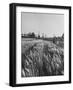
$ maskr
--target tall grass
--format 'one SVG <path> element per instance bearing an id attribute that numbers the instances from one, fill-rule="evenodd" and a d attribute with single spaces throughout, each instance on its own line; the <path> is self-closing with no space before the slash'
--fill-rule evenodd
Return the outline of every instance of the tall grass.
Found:
<path id="1" fill-rule="evenodd" d="M 63 47 L 62 49 L 58 47 L 53 44 L 49 44 L 44 42 L 39 42 L 41 43 L 37 43 L 30 47 L 24 52 L 26 53 L 22 52 L 22 72 L 21 73 L 22 77 L 29 77 L 44 76 L 50 76 L 59 75 L 63 75 L 64 73 L 64 58 Z M 51 45 L 53 46 L 50 46 Z"/>

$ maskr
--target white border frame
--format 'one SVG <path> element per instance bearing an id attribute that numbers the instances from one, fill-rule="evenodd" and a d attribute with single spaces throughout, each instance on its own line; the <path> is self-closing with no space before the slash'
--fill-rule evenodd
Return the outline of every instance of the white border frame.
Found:
<path id="1" fill-rule="evenodd" d="M 69 81 L 69 10 L 65 9 L 67 10 L 60 9 L 46 8 L 40 8 L 26 7 L 18 7 L 17 5 L 16 10 L 16 84 L 26 84 L 31 83 L 46 82 L 56 82 L 65 81 Z M 21 12 L 32 12 L 36 13 L 34 12 L 39 13 L 53 13 L 64 14 L 64 75 L 62 76 L 52 76 L 48 77 L 50 76 L 42 77 L 36 77 L 22 78 L 21 75 Z"/>

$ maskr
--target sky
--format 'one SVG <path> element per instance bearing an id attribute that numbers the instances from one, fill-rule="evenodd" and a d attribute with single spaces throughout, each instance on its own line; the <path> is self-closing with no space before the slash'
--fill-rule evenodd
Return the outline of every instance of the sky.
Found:
<path id="1" fill-rule="evenodd" d="M 63 14 L 59 14 L 45 13 L 46 14 L 42 13 L 33 13 L 29 12 L 31 13 L 27 12 L 22 12 L 21 17 L 21 29 L 22 27 L 21 32 L 23 35 L 25 33 L 26 34 L 30 32 L 35 32 L 33 33 L 38 34 L 39 32 L 40 36 L 42 36 L 43 32 L 46 37 L 61 36 L 64 32 L 64 15 Z"/>

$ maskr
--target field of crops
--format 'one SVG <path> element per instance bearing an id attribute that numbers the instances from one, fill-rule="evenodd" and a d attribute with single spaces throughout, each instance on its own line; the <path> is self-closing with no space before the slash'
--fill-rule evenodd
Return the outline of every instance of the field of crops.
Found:
<path id="1" fill-rule="evenodd" d="M 22 58 L 21 56 L 22 60 L 22 65 L 21 65 L 22 67 L 21 72 L 22 70 L 21 75 L 23 77 L 30 77 L 45 76 L 50 76 L 63 75 L 64 73 L 64 48 L 60 47 L 53 43 L 54 42 L 39 39 L 23 38 L 22 39 L 21 44 L 22 54 L 21 52 Z"/>

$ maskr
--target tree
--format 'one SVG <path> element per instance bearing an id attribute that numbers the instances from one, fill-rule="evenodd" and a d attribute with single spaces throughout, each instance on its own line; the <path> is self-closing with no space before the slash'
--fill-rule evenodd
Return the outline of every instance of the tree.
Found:
<path id="1" fill-rule="evenodd" d="M 32 37 L 35 38 L 35 34 L 36 33 L 32 32 Z"/>
<path id="2" fill-rule="evenodd" d="M 28 33 L 28 37 L 33 38 L 35 38 L 35 33 L 33 31 L 32 33 Z"/>
<path id="3" fill-rule="evenodd" d="M 40 39 L 40 35 L 38 33 L 38 39 Z"/>
<path id="4" fill-rule="evenodd" d="M 53 38 L 53 43 L 55 43 L 56 45 L 57 39 L 55 35 Z"/>
<path id="5" fill-rule="evenodd" d="M 64 34 L 63 32 L 62 37 L 64 40 Z"/>

